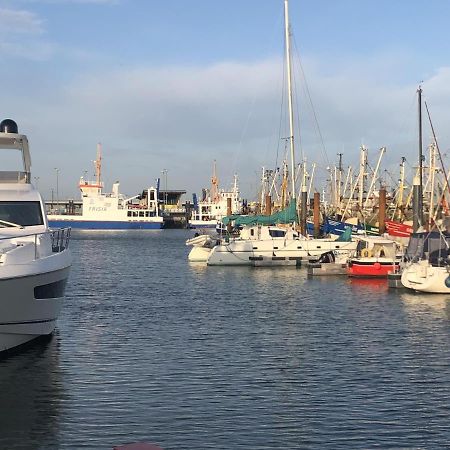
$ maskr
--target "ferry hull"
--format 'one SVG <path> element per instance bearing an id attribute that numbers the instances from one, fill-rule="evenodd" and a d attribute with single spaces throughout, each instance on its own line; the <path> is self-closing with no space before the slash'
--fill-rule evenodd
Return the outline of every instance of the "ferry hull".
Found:
<path id="1" fill-rule="evenodd" d="M 116 221 L 106 221 L 84 220 L 55 220 L 49 219 L 49 227 L 51 228 L 70 227 L 74 229 L 93 230 L 111 230 L 152 229 L 159 229 L 163 228 L 163 222 L 138 222 Z"/>

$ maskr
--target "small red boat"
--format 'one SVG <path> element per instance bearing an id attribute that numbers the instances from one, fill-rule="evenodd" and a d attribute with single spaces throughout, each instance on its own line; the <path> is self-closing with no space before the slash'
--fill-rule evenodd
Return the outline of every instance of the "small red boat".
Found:
<path id="1" fill-rule="evenodd" d="M 387 278 L 388 274 L 399 270 L 399 260 L 397 257 L 397 246 L 396 242 L 386 239 L 375 237 L 365 237 L 359 239 L 357 254 L 349 259 L 347 274 L 352 277 L 366 277 Z"/>

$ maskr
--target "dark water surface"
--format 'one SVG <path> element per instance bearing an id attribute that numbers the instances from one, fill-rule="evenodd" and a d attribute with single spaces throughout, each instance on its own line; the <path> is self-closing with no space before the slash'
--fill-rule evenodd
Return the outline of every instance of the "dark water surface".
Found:
<path id="1" fill-rule="evenodd" d="M 115 445 L 139 441 L 153 442 L 168 449 L 251 449 L 448 448 L 450 438 L 450 297 L 389 292 L 384 282 L 356 281 L 341 278 L 307 280 L 306 271 L 292 268 L 271 269 L 257 268 L 206 267 L 187 263 L 186 231 L 166 230 L 161 231 L 96 233 L 78 232 L 70 243 L 75 258 L 65 304 L 54 338 L 0 362 L 0 449 L 81 449 L 110 449 Z"/>

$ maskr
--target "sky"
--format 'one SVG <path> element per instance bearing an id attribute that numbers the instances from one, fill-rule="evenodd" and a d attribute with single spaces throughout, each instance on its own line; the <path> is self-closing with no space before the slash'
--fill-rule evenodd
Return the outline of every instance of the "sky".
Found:
<path id="1" fill-rule="evenodd" d="M 262 167 L 279 168 L 284 157 L 287 132 L 284 50 L 283 0 L 0 0 L 0 52 L 1 118 L 16 119 L 20 131 L 29 137 L 32 157 L 32 177 L 44 197 L 49 200 L 58 180 L 58 198 L 79 198 L 77 183 L 82 174 L 92 178 L 97 142 L 103 143 L 103 177 L 108 191 L 117 179 L 123 192 L 131 196 L 150 186 L 167 169 L 167 189 L 187 190 L 187 198 L 209 185 L 215 159 L 220 187 L 228 188 L 237 172 L 243 195 L 251 200 L 257 193 Z M 357 165 L 360 145 L 365 144 L 373 167 L 381 147 L 387 147 L 382 166 L 396 179 L 401 156 L 406 157 L 410 171 L 417 161 L 417 88 L 420 83 L 432 117 L 441 150 L 446 153 L 450 147 L 450 42 L 447 31 L 450 4 L 449 0 L 376 0 L 290 0 L 294 89 L 296 162 L 317 163 L 316 187 L 319 191 L 328 169 L 337 162 L 337 153 L 343 153 L 344 167 Z M 429 126 L 424 122 L 424 147 L 431 141 Z"/>

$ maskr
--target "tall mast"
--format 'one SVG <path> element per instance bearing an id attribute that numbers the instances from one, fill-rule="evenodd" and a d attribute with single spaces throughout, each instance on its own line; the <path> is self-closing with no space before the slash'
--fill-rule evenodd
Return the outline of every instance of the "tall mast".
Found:
<path id="1" fill-rule="evenodd" d="M 289 23 L 288 4 L 288 0 L 284 0 L 285 29 L 286 62 L 287 66 L 288 95 L 289 120 L 290 136 L 289 135 L 290 142 L 291 164 L 292 198 L 295 198 L 296 193 L 295 184 L 295 164 L 294 141 L 294 127 L 293 112 L 292 89 L 291 57 L 290 56 L 290 30 Z"/>
<path id="2" fill-rule="evenodd" d="M 418 119 L 419 131 L 418 135 L 419 143 L 418 141 L 419 155 L 419 183 L 418 196 L 419 194 L 418 205 L 419 209 L 418 214 L 419 226 L 422 226 L 423 222 L 423 155 L 422 132 L 422 89 L 420 84 L 417 91 L 418 93 Z"/>

